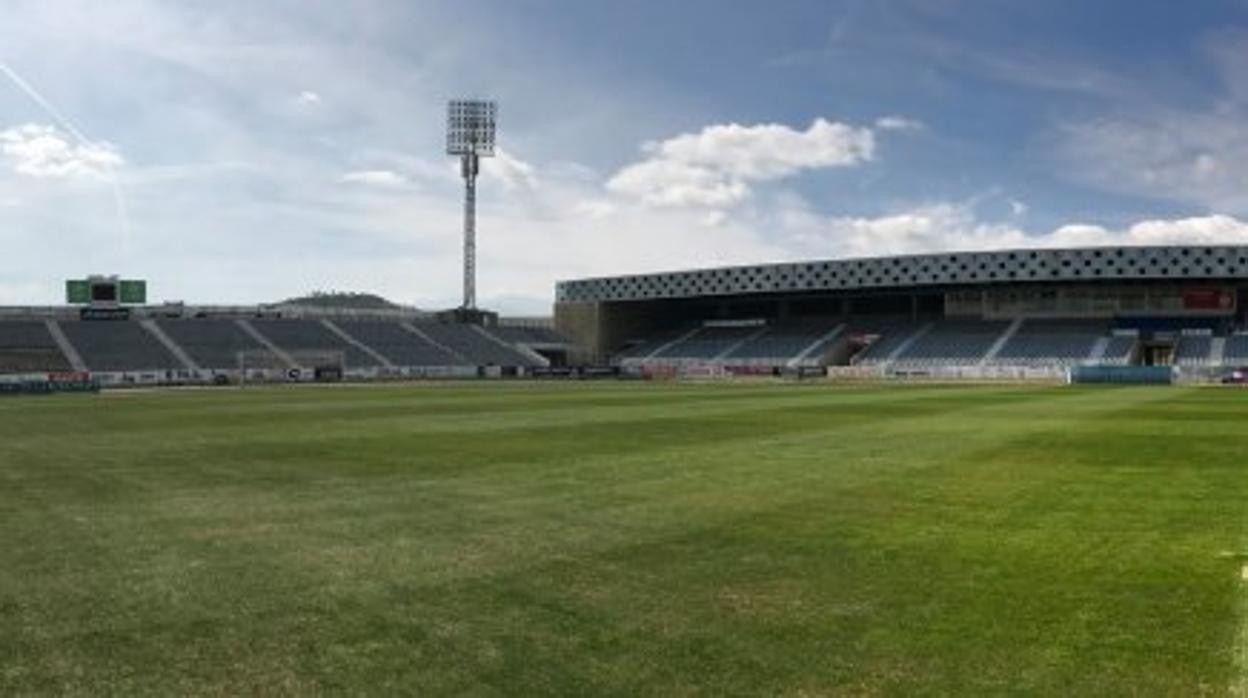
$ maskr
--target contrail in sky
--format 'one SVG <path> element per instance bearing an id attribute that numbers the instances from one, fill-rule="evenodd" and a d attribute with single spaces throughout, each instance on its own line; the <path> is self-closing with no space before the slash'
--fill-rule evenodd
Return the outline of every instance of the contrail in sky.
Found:
<path id="1" fill-rule="evenodd" d="M 95 147 L 94 143 L 79 129 L 69 119 L 5 61 L 0 60 L 0 70 L 16 87 L 37 104 L 63 129 L 70 134 L 83 146 Z M 122 249 L 123 257 L 128 257 L 130 238 L 130 223 L 125 199 L 119 178 L 113 166 L 109 163 L 105 162 L 122 231 Z"/>

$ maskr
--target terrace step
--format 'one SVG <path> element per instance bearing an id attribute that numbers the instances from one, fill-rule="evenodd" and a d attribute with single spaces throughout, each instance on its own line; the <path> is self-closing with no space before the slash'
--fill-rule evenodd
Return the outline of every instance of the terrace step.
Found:
<path id="1" fill-rule="evenodd" d="M 823 346 L 840 335 L 847 326 L 843 323 L 835 326 L 829 331 L 804 348 L 801 352 L 787 362 L 786 367 L 795 367 L 799 365 L 821 346 Z"/>
<path id="2" fill-rule="evenodd" d="M 56 320 L 48 318 L 44 322 L 49 332 L 58 347 L 75 371 L 84 372 L 89 371 L 89 367 L 85 362 L 80 354 L 67 337 Z"/>
<path id="3" fill-rule="evenodd" d="M 886 358 L 884 362 L 891 363 L 897 360 L 914 344 L 934 327 L 935 323 L 930 322 L 918 328 L 911 336 L 902 341 Z"/>
<path id="4" fill-rule="evenodd" d="M 245 318 L 237 318 L 235 321 L 241 329 L 259 343 L 290 368 L 297 368 L 296 363 L 292 357 L 261 333 Z"/>
<path id="5" fill-rule="evenodd" d="M 1019 330 L 1022 326 L 1024 322 L 1022 318 L 1016 318 L 1003 332 L 981 359 L 979 363 L 982 365 L 990 362 L 996 358 L 999 353 L 1009 341 Z"/>
<path id="6" fill-rule="evenodd" d="M 368 355 L 378 362 L 384 367 L 388 369 L 395 369 L 394 364 L 381 354 L 352 336 L 328 318 L 323 318 L 320 323 L 328 330 L 344 341 L 350 344 Z"/>
<path id="7" fill-rule="evenodd" d="M 198 372 L 202 369 L 185 350 L 170 337 L 157 325 L 155 320 L 149 318 L 141 321 L 140 325 L 156 339 L 188 370 L 194 372 Z"/>

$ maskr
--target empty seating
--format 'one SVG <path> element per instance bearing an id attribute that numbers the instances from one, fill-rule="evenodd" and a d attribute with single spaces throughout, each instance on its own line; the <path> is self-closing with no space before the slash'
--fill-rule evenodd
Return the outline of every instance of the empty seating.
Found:
<path id="1" fill-rule="evenodd" d="M 890 356 L 921 328 L 921 324 L 904 322 L 891 325 L 879 325 L 865 326 L 860 323 L 855 323 L 852 331 L 854 335 L 862 337 L 876 336 L 872 342 L 855 357 L 855 363 L 867 365 L 883 363 L 889 360 Z"/>
<path id="2" fill-rule="evenodd" d="M 552 328 L 544 327 L 512 326 L 498 326 L 489 328 L 490 333 L 512 344 L 529 344 L 534 345 L 567 344 L 569 341 Z"/>
<path id="3" fill-rule="evenodd" d="M 709 359 L 714 358 L 762 329 L 760 326 L 746 326 L 704 327 L 692 335 L 662 349 L 654 358 L 673 359 Z"/>
<path id="4" fill-rule="evenodd" d="M 1175 350 L 1174 363 L 1183 366 L 1198 366 L 1207 365 L 1212 362 L 1213 339 L 1212 335 L 1181 335 L 1176 343 Z"/>
<path id="5" fill-rule="evenodd" d="M 979 363 L 1011 323 L 1000 321 L 948 320 L 936 324 L 907 347 L 897 359 L 899 363 L 924 365 L 941 364 L 968 364 Z"/>
<path id="6" fill-rule="evenodd" d="M 1248 362 L 1248 334 L 1235 334 L 1230 336 L 1226 339 L 1223 357 L 1223 362 L 1227 364 L 1235 363 L 1239 364 Z"/>
<path id="7" fill-rule="evenodd" d="M 770 326 L 760 335 L 751 338 L 731 351 L 726 358 L 757 360 L 771 360 L 782 363 L 795 358 L 835 327 L 837 323 L 815 322 L 789 322 Z"/>
<path id="8" fill-rule="evenodd" d="M 677 330 L 660 331 L 639 341 L 634 341 L 619 352 L 616 357 L 616 361 L 632 361 L 644 359 L 648 357 L 663 346 L 689 333 L 691 329 L 685 328 Z"/>
<path id="9" fill-rule="evenodd" d="M 1131 362 L 1139 337 L 1127 335 L 1116 335 L 1108 339 L 1103 356 L 1099 359 L 1100 363 L 1112 365 L 1125 365 Z"/>
<path id="10" fill-rule="evenodd" d="M 294 319 L 278 319 L 267 318 L 250 320 L 251 325 L 264 336 L 280 348 L 290 353 L 303 352 L 341 352 L 345 366 L 349 368 L 374 367 L 379 365 L 378 360 L 342 338 L 316 320 Z"/>
<path id="11" fill-rule="evenodd" d="M 220 370 L 238 368 L 240 353 L 246 351 L 261 351 L 266 349 L 232 319 L 207 318 L 203 319 L 159 320 L 156 325 L 181 348 L 200 368 Z"/>
<path id="12" fill-rule="evenodd" d="M 8 321 L 0 322 L 0 373 L 17 373 L 63 371 L 71 370 L 71 366 L 60 350 L 44 322 L 37 320 L 31 321 Z"/>
<path id="13" fill-rule="evenodd" d="M 354 338 L 386 357 L 395 366 L 449 366 L 462 364 L 463 360 L 392 321 L 376 320 L 339 320 L 334 323 Z"/>
<path id="14" fill-rule="evenodd" d="M 423 323 L 414 325 L 422 332 L 438 343 L 446 347 L 475 365 L 486 365 L 526 367 L 537 365 L 536 361 L 521 352 L 482 334 L 476 327 L 469 325 L 434 323 Z"/>
<path id="15" fill-rule="evenodd" d="M 125 320 L 121 321 L 73 321 L 60 323 L 61 329 L 91 371 L 128 372 L 181 369 L 185 368 L 155 337 L 137 322 Z"/>
<path id="16" fill-rule="evenodd" d="M 1098 341 L 1104 334 L 1106 329 L 1103 323 L 1094 321 L 1027 320 L 1006 342 L 993 359 L 995 364 L 1022 365 L 1072 365 L 1089 359 Z"/>

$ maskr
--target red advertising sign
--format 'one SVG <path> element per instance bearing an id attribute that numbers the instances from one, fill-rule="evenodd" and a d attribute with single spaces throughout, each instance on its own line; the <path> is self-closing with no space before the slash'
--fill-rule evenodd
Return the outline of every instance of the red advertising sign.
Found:
<path id="1" fill-rule="evenodd" d="M 1188 310 L 1221 311 L 1229 311 L 1234 309 L 1234 297 L 1227 289 L 1192 289 L 1183 291 L 1183 309 Z"/>

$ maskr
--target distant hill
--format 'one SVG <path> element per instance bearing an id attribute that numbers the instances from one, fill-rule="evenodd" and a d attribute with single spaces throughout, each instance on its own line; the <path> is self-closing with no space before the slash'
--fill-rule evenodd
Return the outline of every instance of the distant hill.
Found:
<path id="1" fill-rule="evenodd" d="M 369 310 L 386 309 L 397 309 L 401 306 L 375 294 L 351 292 L 324 292 L 316 291 L 311 294 L 282 301 L 283 305 L 311 306 L 316 307 Z"/>

